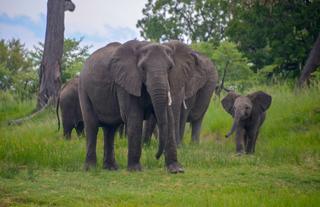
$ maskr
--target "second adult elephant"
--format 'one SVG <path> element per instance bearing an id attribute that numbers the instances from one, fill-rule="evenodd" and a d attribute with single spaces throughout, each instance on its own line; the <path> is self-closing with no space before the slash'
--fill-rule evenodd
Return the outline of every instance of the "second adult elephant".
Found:
<path id="1" fill-rule="evenodd" d="M 198 70 L 202 71 L 200 81 L 196 78 L 192 78 L 190 82 L 186 86 L 186 95 L 188 92 L 196 89 L 196 93 L 185 101 L 181 108 L 180 124 L 180 128 L 179 135 L 177 142 L 180 143 L 182 142 L 184 135 L 185 128 L 186 122 L 189 122 L 191 127 L 191 140 L 195 143 L 199 143 L 199 139 L 201 130 L 202 122 L 205 114 L 209 106 L 209 104 L 218 82 L 218 73 L 214 65 L 210 59 L 204 56 L 199 54 L 198 62 Z"/>
<path id="2" fill-rule="evenodd" d="M 132 40 L 121 45 L 120 43 L 112 43 L 96 51 L 88 58 L 80 75 L 79 92 L 81 108 L 86 128 L 87 144 L 85 167 L 87 169 L 92 166 L 96 166 L 96 145 L 98 128 L 102 126 L 104 133 L 104 160 L 103 167 L 107 169 L 114 170 L 118 168 L 115 158 L 114 151 L 114 134 L 117 127 L 123 123 L 126 125 L 126 130 L 128 138 L 128 170 L 141 170 L 140 160 L 141 152 L 141 139 L 143 120 L 147 118 L 151 114 L 155 114 L 159 128 L 159 138 L 160 142 L 157 157 L 158 159 L 164 150 L 166 166 L 169 172 L 174 173 L 183 172 L 183 169 L 179 163 L 177 157 L 176 146 L 174 138 L 174 122 L 172 108 L 177 100 L 170 93 L 176 94 L 174 86 L 170 85 L 169 81 L 168 74 L 172 73 L 176 64 L 173 57 L 175 55 L 173 50 L 167 46 L 154 43 L 142 42 L 136 40 Z M 185 73 L 182 71 L 173 71 L 179 73 Z"/>

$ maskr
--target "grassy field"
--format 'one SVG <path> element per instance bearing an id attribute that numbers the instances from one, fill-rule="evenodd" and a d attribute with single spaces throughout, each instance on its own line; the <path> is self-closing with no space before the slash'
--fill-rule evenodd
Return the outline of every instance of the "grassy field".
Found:
<path id="1" fill-rule="evenodd" d="M 62 133 L 57 131 L 57 122 L 53 111 L 48 110 L 33 120 L 19 126 L 7 126 L 6 121 L 26 114 L 32 110 L 35 102 L 16 103 L 12 97 L 6 94 L 0 94 L 0 206 L 188 206 L 320 206 L 320 84 L 304 91 L 294 92 L 286 85 L 270 87 L 258 87 L 249 91 L 261 89 L 273 95 L 273 102 L 268 112 L 266 121 L 262 128 L 255 155 L 236 156 L 234 143 L 232 139 L 225 139 L 224 134 L 228 131 L 232 121 L 230 116 L 224 111 L 218 101 L 213 101 L 206 115 L 201 137 L 201 145 L 195 146 L 190 144 L 190 131 L 186 133 L 184 144 L 179 150 L 179 159 L 185 168 L 185 174 L 171 175 L 165 171 L 163 158 L 158 161 L 154 157 L 158 145 L 154 140 L 150 147 L 144 147 L 141 161 L 144 168 L 143 172 L 130 173 L 126 171 L 127 153 L 127 143 L 125 139 L 116 138 L 116 158 L 121 169 L 116 172 L 105 171 L 101 168 L 102 160 L 102 133 L 99 131 L 98 150 L 98 169 L 87 172 L 82 170 L 85 153 L 85 138 L 78 139 L 74 133 L 73 138 L 70 142 L 63 140 Z"/>

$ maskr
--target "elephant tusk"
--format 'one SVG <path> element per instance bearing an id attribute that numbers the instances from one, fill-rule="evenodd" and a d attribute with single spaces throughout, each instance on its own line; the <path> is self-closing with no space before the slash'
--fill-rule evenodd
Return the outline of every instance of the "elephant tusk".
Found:
<path id="1" fill-rule="evenodd" d="M 183 103 L 184 109 L 187 109 L 187 106 L 184 98 Z"/>
<path id="2" fill-rule="evenodd" d="M 171 106 L 172 104 L 172 100 L 170 91 L 168 91 L 168 105 Z"/>

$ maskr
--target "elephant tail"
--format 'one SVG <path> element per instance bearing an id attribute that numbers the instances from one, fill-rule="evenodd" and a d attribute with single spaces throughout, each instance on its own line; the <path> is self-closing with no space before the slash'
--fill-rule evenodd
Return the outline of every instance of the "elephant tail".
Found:
<path id="1" fill-rule="evenodd" d="M 60 121 L 59 112 L 60 98 L 60 93 L 57 100 L 56 109 L 56 113 L 58 124 L 58 132 L 60 129 Z"/>

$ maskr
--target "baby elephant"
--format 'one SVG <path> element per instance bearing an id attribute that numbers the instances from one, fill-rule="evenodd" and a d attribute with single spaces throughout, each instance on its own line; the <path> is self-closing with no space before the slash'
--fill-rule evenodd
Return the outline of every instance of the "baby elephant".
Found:
<path id="1" fill-rule="evenodd" d="M 232 127 L 230 131 L 226 136 L 228 139 L 236 130 L 236 150 L 239 154 L 243 153 L 245 148 L 245 152 L 249 154 L 255 152 L 255 146 L 256 142 L 259 132 L 259 130 L 265 119 L 266 114 L 266 110 L 270 107 L 272 99 L 271 96 L 261 91 L 252 93 L 246 96 L 242 96 L 235 93 L 231 91 L 221 102 L 223 107 L 228 113 L 232 115 L 233 119 L 234 119 Z"/>
<path id="2" fill-rule="evenodd" d="M 79 78 L 78 76 L 73 79 L 67 82 L 62 88 L 59 95 L 56 108 L 56 112 L 58 120 L 58 129 L 60 128 L 59 109 L 59 105 L 60 107 L 62 120 L 64 135 L 66 139 L 70 139 L 72 130 L 75 128 L 76 131 L 78 136 L 80 136 L 84 134 L 84 124 L 82 116 L 81 111 L 78 93 L 78 88 Z"/>

